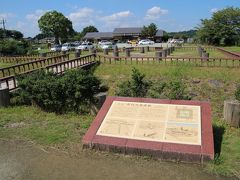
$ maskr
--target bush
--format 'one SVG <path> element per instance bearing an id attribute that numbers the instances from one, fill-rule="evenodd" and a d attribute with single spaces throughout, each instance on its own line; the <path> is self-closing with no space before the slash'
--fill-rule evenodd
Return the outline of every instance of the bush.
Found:
<path id="1" fill-rule="evenodd" d="M 145 75 L 141 73 L 135 68 L 133 68 L 132 71 L 131 80 L 125 81 L 119 85 L 117 91 L 116 90 L 116 95 L 121 96 L 138 97 L 145 97 L 151 85 L 151 81 L 145 79 Z"/>
<path id="2" fill-rule="evenodd" d="M 181 80 L 171 80 L 173 81 L 165 82 L 155 82 L 153 86 L 151 88 L 148 93 L 148 96 L 152 98 L 160 98 L 176 100 L 190 100 L 191 98 L 190 96 L 186 95 L 187 93 L 185 89 L 187 89 L 186 88 Z"/>
<path id="3" fill-rule="evenodd" d="M 235 96 L 236 100 L 240 101 L 240 84 L 237 88 L 237 90 L 235 92 Z"/>
<path id="4" fill-rule="evenodd" d="M 163 82 L 155 82 L 154 84 L 148 92 L 148 96 L 152 98 L 166 98 L 164 95 L 164 90 L 166 89 L 167 83 Z"/>
<path id="5" fill-rule="evenodd" d="M 178 100 L 190 100 L 191 98 L 190 96 L 186 95 L 185 88 L 186 90 L 186 88 L 182 81 L 180 80 L 172 80 L 174 81 L 170 81 L 167 85 L 166 95 L 169 99 Z"/>
<path id="6" fill-rule="evenodd" d="M 27 53 L 28 51 L 29 46 L 27 42 L 23 41 L 9 40 L 3 40 L 5 41 L 0 41 L 0 51 L 2 55 L 23 55 Z"/>
<path id="7" fill-rule="evenodd" d="M 60 76 L 52 73 L 47 73 L 43 70 L 35 72 L 31 74 L 22 76 L 18 80 L 18 82 L 21 93 L 18 93 L 19 97 L 18 100 L 26 100 L 25 104 L 30 101 L 35 104 L 42 108 L 43 110 L 51 112 L 62 113 L 69 111 L 79 112 L 83 112 L 83 110 L 86 110 L 90 103 L 94 101 L 94 94 L 100 92 L 101 88 L 100 84 L 101 84 L 100 80 L 91 73 L 80 69 L 76 70 L 72 70 L 66 71 L 64 75 Z M 27 96 L 30 99 L 26 99 Z"/>

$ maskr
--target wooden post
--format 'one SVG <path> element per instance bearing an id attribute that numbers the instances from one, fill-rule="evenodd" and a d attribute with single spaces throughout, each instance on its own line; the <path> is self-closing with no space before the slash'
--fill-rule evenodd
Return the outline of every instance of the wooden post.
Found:
<path id="1" fill-rule="evenodd" d="M 9 89 L 7 88 L 3 89 L 0 89 L 0 107 L 6 107 L 10 105 L 10 102 Z"/>
<path id="2" fill-rule="evenodd" d="M 113 56 L 115 57 L 119 57 L 119 53 L 118 48 L 119 47 L 115 46 L 113 52 Z M 118 60 L 118 58 L 115 58 L 115 60 Z"/>
<path id="3" fill-rule="evenodd" d="M 238 128 L 240 127 L 240 102 L 235 100 L 228 100 L 224 101 L 224 120 L 231 126 Z"/>
<path id="4" fill-rule="evenodd" d="M 105 101 L 107 94 L 107 92 L 101 92 L 95 95 L 94 96 L 95 100 L 96 100 L 94 104 L 91 105 L 90 111 L 92 115 L 96 115 L 99 110 L 100 110 L 102 106 Z"/>
<path id="5" fill-rule="evenodd" d="M 140 47 L 140 53 L 145 53 L 144 47 Z"/>
<path id="6" fill-rule="evenodd" d="M 108 48 L 105 48 L 104 51 L 104 55 L 108 55 Z"/>
<path id="7" fill-rule="evenodd" d="M 151 51 L 150 50 L 149 46 L 147 46 L 146 49 L 147 52 Z"/>
<path id="8" fill-rule="evenodd" d="M 80 57 L 80 53 L 78 49 L 75 53 L 75 58 L 79 58 Z"/>
<path id="9" fill-rule="evenodd" d="M 159 61 L 161 56 L 162 56 L 162 52 L 158 51 L 155 52 L 155 57 L 157 61 Z"/>
<path id="10" fill-rule="evenodd" d="M 42 53 L 41 52 L 40 57 L 47 57 L 47 53 Z"/>
<path id="11" fill-rule="evenodd" d="M 130 57 L 130 50 L 131 49 L 127 48 L 126 47 L 125 52 L 126 57 Z"/>

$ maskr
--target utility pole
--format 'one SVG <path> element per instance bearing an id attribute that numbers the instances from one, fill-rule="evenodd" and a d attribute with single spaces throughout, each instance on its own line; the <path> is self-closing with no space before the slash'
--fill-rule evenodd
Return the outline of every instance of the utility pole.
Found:
<path id="1" fill-rule="evenodd" d="M 6 27 L 5 29 L 6 20 L 2 18 L 2 21 L 1 19 L 0 24 L 2 24 L 4 34 L 3 35 L 5 38 L 6 36 Z"/>

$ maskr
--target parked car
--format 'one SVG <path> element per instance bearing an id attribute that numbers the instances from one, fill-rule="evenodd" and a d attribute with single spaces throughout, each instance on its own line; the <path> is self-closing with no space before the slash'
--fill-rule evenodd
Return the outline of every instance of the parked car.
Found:
<path id="1" fill-rule="evenodd" d="M 138 45 L 150 45 L 154 44 L 154 41 L 152 41 L 148 39 L 143 39 L 145 40 L 140 40 L 138 43 Z"/>
<path id="2" fill-rule="evenodd" d="M 111 42 L 106 40 L 102 40 L 98 43 L 100 46 L 104 45 L 108 45 L 113 43 Z"/>
<path id="3" fill-rule="evenodd" d="M 94 47 L 92 43 L 90 42 L 83 42 L 83 43 L 75 48 L 77 50 L 87 50 Z"/>
<path id="4" fill-rule="evenodd" d="M 169 38 L 168 43 L 179 44 L 183 44 L 184 42 L 184 40 L 182 39 L 170 39 Z"/>
<path id="5" fill-rule="evenodd" d="M 112 49 L 116 46 L 118 45 L 108 44 L 106 45 L 102 45 L 101 48 L 104 49 Z"/>
<path id="6" fill-rule="evenodd" d="M 75 48 L 73 44 L 69 43 L 64 43 L 62 46 L 61 50 L 64 51 L 69 51 L 74 49 Z"/>
<path id="7" fill-rule="evenodd" d="M 135 45 L 137 45 L 138 41 L 137 43 L 137 40 L 130 40 L 129 39 L 128 44 Z"/>
<path id="8" fill-rule="evenodd" d="M 60 45 L 55 45 L 49 50 L 53 52 L 57 52 L 61 51 L 62 46 Z"/>
<path id="9" fill-rule="evenodd" d="M 109 42 L 105 42 L 99 46 L 101 47 L 99 48 L 106 49 L 112 49 L 113 47 L 113 43 L 108 41 Z"/>
<path id="10" fill-rule="evenodd" d="M 81 43 L 80 41 L 76 41 L 72 43 L 74 46 L 78 46 L 82 44 Z"/>

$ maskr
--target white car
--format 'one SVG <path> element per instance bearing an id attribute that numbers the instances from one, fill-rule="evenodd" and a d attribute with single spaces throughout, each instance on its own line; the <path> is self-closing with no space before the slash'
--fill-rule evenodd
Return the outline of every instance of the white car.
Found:
<path id="1" fill-rule="evenodd" d="M 150 45 L 154 44 L 154 41 L 148 40 L 150 39 L 146 39 L 144 40 L 140 40 L 138 43 L 138 45 Z"/>
<path id="2" fill-rule="evenodd" d="M 68 43 L 64 43 L 61 48 L 62 51 L 69 51 L 74 49 L 74 46 L 72 44 Z"/>
<path id="3" fill-rule="evenodd" d="M 57 52 L 61 51 L 62 46 L 60 45 L 55 45 L 49 50 L 53 52 Z"/>
<path id="4" fill-rule="evenodd" d="M 98 43 L 101 47 L 102 45 L 106 45 L 113 44 L 109 41 L 105 40 L 102 40 Z"/>
<path id="5" fill-rule="evenodd" d="M 100 45 L 100 48 L 105 49 L 112 49 L 113 48 L 113 44 L 110 42 L 105 42 L 105 43 Z"/>
<path id="6" fill-rule="evenodd" d="M 90 49 L 94 47 L 92 43 L 89 42 L 85 42 L 75 48 L 77 50 L 86 50 Z"/>

